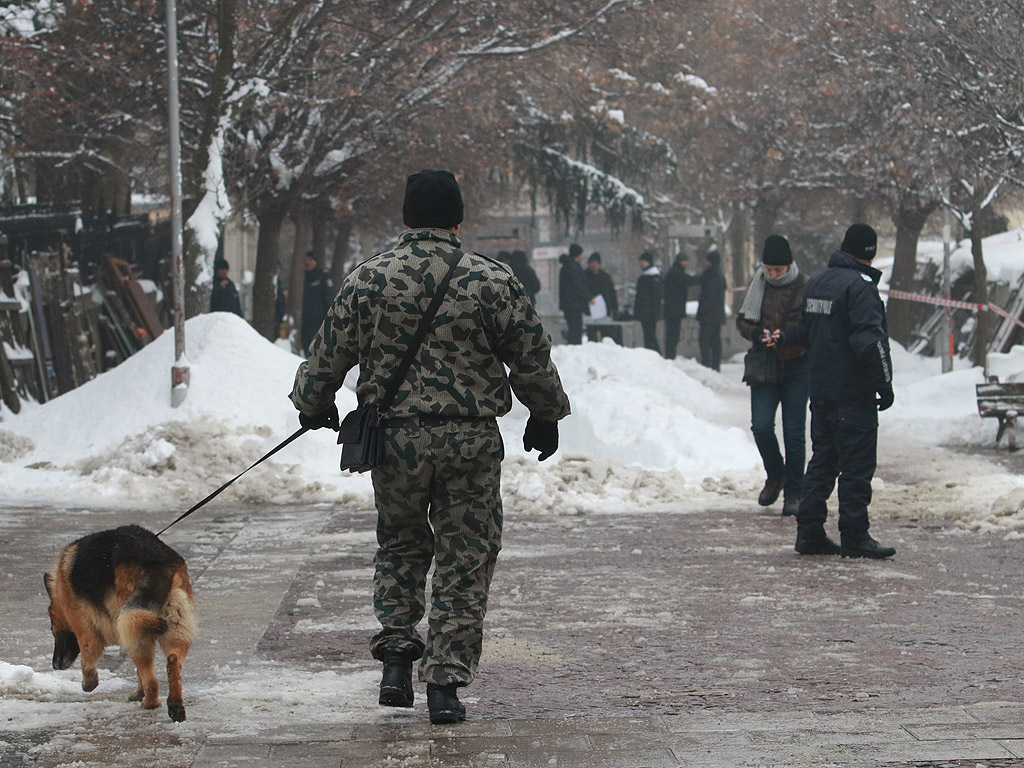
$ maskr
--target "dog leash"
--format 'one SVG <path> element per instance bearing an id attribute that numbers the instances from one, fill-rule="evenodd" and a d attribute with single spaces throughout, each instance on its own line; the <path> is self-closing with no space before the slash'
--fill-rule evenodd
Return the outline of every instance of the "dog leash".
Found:
<path id="1" fill-rule="evenodd" d="M 300 427 L 299 429 L 246 469 L 225 483 L 201 501 L 193 506 L 156 534 L 158 536 L 162 535 L 165 531 L 209 502 L 237 480 L 244 474 L 272 456 L 310 429 L 307 427 Z"/>

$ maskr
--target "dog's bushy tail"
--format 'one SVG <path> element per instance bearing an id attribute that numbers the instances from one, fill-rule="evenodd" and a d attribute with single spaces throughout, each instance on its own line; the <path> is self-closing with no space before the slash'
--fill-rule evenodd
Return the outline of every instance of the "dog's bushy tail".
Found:
<path id="1" fill-rule="evenodd" d="M 120 647 L 128 656 L 135 658 L 147 646 L 151 648 L 155 638 L 165 633 L 168 629 L 167 621 L 150 610 L 142 608 L 136 608 L 126 605 L 121 611 L 117 620 L 117 629 Z"/>

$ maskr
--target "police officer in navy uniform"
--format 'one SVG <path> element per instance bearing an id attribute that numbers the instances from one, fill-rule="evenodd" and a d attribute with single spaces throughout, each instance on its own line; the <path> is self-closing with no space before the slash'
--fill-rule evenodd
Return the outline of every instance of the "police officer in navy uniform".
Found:
<path id="1" fill-rule="evenodd" d="M 895 555 L 895 548 L 879 544 L 869 533 L 868 507 L 871 500 L 871 483 L 876 466 L 878 412 L 893 405 L 892 368 L 885 310 L 876 288 L 882 273 L 870 265 L 878 249 L 876 232 L 867 224 L 854 224 L 847 231 L 839 251 L 831 255 L 827 269 L 808 280 L 802 318 L 808 349 L 812 453 L 804 478 L 803 495 L 797 515 L 796 551 L 801 554 L 841 554 L 848 557 L 886 558 Z M 838 480 L 839 544 L 825 534 L 828 500 Z"/>

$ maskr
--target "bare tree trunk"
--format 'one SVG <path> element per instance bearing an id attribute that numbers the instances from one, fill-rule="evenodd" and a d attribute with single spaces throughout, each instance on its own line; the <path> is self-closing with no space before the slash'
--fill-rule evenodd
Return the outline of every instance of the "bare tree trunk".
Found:
<path id="1" fill-rule="evenodd" d="M 752 213 L 753 224 L 753 244 L 754 252 L 759 256 L 764 243 L 768 236 L 772 235 L 780 208 L 780 204 L 777 200 L 770 198 L 759 198 Z"/>
<path id="2" fill-rule="evenodd" d="M 748 285 L 750 277 L 747 238 L 748 228 L 748 221 L 746 209 L 739 203 L 733 205 L 733 213 L 727 237 L 732 262 L 731 267 L 733 289 Z M 737 315 L 745 297 L 745 291 L 734 290 L 732 294 L 732 309 L 734 316 Z"/>
<path id="3" fill-rule="evenodd" d="M 308 211 L 304 209 L 293 214 L 295 225 L 295 234 L 289 283 L 288 308 L 289 313 L 293 319 L 293 327 L 298 329 L 302 328 L 302 314 L 304 295 L 306 253 L 310 250 L 311 236 L 311 219 Z M 300 339 L 295 343 L 302 343 Z"/>
<path id="4" fill-rule="evenodd" d="M 318 206 L 312 210 L 310 217 L 311 237 L 311 243 L 310 248 L 316 255 L 320 264 L 321 268 L 325 269 L 327 265 L 326 255 L 327 249 L 327 238 L 331 223 L 328 208 Z"/>
<path id="5" fill-rule="evenodd" d="M 214 253 L 204 253 L 204 249 L 193 231 L 186 224 L 185 228 L 184 249 L 185 287 L 184 306 L 186 319 L 209 311 L 210 295 L 212 291 L 213 273 L 212 269 Z"/>
<path id="6" fill-rule="evenodd" d="M 927 218 L 937 207 L 937 201 L 903 200 L 894 217 L 896 228 L 896 241 L 894 251 L 894 263 L 890 286 L 895 290 L 911 291 L 915 289 L 917 247 L 920 235 Z M 913 339 L 913 332 L 920 313 L 917 305 L 912 302 L 890 298 L 887 307 L 887 314 L 890 336 L 907 347 Z"/>
<path id="7" fill-rule="evenodd" d="M 987 268 L 984 261 L 983 252 L 981 230 L 978 224 L 979 220 L 978 211 L 974 211 L 972 215 L 972 227 L 970 232 L 971 248 L 974 265 L 974 294 L 971 301 L 986 305 L 988 302 L 988 289 Z M 987 367 L 987 352 L 989 341 L 992 335 L 992 313 L 988 311 L 978 311 L 977 316 L 977 321 L 972 358 L 974 364 L 983 367 Z"/>
<path id="8" fill-rule="evenodd" d="M 255 270 L 253 292 L 253 311 L 252 326 L 263 336 L 272 340 L 277 338 L 278 330 L 275 326 L 275 305 L 276 297 L 275 280 L 279 264 L 280 235 L 285 216 L 284 208 L 270 208 L 256 213 L 259 225 L 256 266 Z"/>
<path id="9" fill-rule="evenodd" d="M 350 270 L 348 264 L 350 253 L 350 240 L 352 232 L 351 218 L 346 217 L 339 221 L 336 228 L 331 269 L 331 275 L 335 290 L 339 290 L 342 282 Z"/>

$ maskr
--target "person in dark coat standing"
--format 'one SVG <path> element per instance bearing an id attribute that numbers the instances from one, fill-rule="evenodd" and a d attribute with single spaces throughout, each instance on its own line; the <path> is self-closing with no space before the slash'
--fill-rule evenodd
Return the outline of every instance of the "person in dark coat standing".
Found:
<path id="1" fill-rule="evenodd" d="M 744 379 L 750 387 L 752 432 L 766 472 L 766 480 L 757 500 L 761 506 L 771 506 L 784 490 L 782 516 L 795 516 L 801 500 L 806 453 L 805 436 L 808 393 L 807 351 L 803 341 L 801 318 L 806 280 L 800 273 L 786 238 L 772 234 L 765 241 L 762 254 L 762 265 L 756 270 L 736 322 L 739 334 L 752 343 L 752 350 L 765 354 L 770 364 L 763 380 Z M 780 450 L 776 432 L 776 414 L 781 404 L 785 457 Z"/>
<path id="2" fill-rule="evenodd" d="M 690 285 L 699 284 L 701 278 L 688 274 L 689 258 L 684 252 L 680 252 L 667 272 L 664 281 L 665 359 L 675 359 L 681 331 L 681 322 L 687 315 L 688 292 Z"/>
<path id="3" fill-rule="evenodd" d="M 583 326 L 583 317 L 589 305 L 589 297 L 586 290 L 581 262 L 583 250 L 579 244 L 573 243 L 570 247 L 568 254 L 563 254 L 560 258 L 561 267 L 559 275 L 559 308 L 564 314 L 567 326 L 566 343 L 575 345 L 582 344 Z"/>
<path id="4" fill-rule="evenodd" d="M 214 261 L 214 270 L 215 274 L 210 299 L 210 312 L 231 312 L 239 316 L 243 316 L 238 293 L 235 285 L 229 277 L 229 263 L 221 257 Z"/>
<path id="5" fill-rule="evenodd" d="M 716 248 L 706 255 L 708 265 L 701 277 L 697 318 L 699 325 L 699 345 L 702 365 L 720 371 L 722 352 L 721 330 L 726 320 L 725 310 L 726 281 L 721 269 L 721 259 L 720 254 Z"/>
<path id="6" fill-rule="evenodd" d="M 657 335 L 657 324 L 662 315 L 663 288 L 660 270 L 654 262 L 654 255 L 649 251 L 644 251 L 639 258 L 641 273 L 637 281 L 634 309 L 634 315 L 640 321 L 643 332 L 644 347 L 660 353 Z"/>
<path id="7" fill-rule="evenodd" d="M 540 291 L 541 285 L 539 278 L 536 272 L 530 265 L 527 258 L 527 254 L 521 250 L 513 250 L 509 257 L 509 264 L 515 277 L 521 282 L 526 293 L 532 303 L 536 305 L 536 295 Z"/>
<path id="8" fill-rule="evenodd" d="M 588 258 L 587 268 L 584 272 L 584 279 L 588 295 L 588 301 L 592 303 L 597 296 L 601 296 L 604 301 L 607 316 L 611 318 L 618 310 L 618 303 L 615 288 L 610 274 L 603 270 L 601 257 L 600 253 L 595 251 Z"/>
<path id="9" fill-rule="evenodd" d="M 877 234 L 867 224 L 854 224 L 848 229 L 839 250 L 831 255 L 827 269 L 808 280 L 802 318 L 808 349 L 812 455 L 805 474 L 802 500 L 797 515 L 796 551 L 802 555 L 839 554 L 848 557 L 886 558 L 895 555 L 895 548 L 879 544 L 869 533 L 868 509 L 872 496 L 871 484 L 877 461 L 878 412 L 888 409 L 894 402 L 892 365 L 885 308 L 876 288 L 882 273 L 870 265 L 877 251 Z M 838 481 L 839 546 L 826 535 L 827 501 Z"/>
<path id="10" fill-rule="evenodd" d="M 301 339 L 303 349 L 308 351 L 309 347 L 320 328 L 335 297 L 335 293 L 331 279 L 320 267 L 318 258 L 312 250 L 306 253 L 306 269 L 304 277 L 304 288 L 302 304 Z"/>

